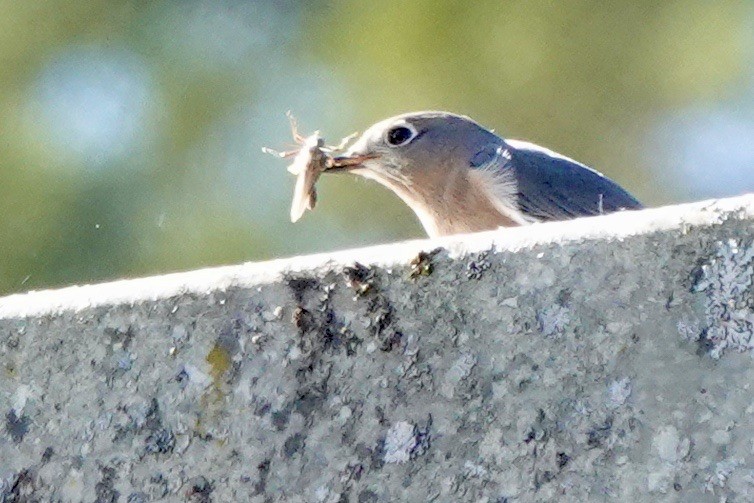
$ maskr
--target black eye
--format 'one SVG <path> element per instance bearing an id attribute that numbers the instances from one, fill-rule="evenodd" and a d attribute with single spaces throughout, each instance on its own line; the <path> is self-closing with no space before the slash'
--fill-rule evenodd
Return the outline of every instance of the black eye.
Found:
<path id="1" fill-rule="evenodd" d="M 399 146 L 404 144 L 410 141 L 414 137 L 415 133 L 412 129 L 404 126 L 398 126 L 389 130 L 386 135 L 386 139 L 388 144 L 394 146 Z"/>

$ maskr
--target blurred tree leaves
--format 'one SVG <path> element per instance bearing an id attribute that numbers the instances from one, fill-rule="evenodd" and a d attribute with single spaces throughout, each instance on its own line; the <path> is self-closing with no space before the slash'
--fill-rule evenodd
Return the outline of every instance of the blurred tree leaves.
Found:
<path id="1" fill-rule="evenodd" d="M 635 151 L 648 120 L 663 109 L 717 96 L 739 77 L 747 64 L 744 18 L 752 12 L 745 2 L 670 1 L 666 2 L 585 1 L 553 2 L 541 1 L 477 2 L 419 0 L 414 2 L 333 2 L 328 10 L 320 10 L 320 23 L 313 24 L 318 55 L 351 82 L 367 122 L 397 112 L 428 108 L 447 108 L 470 115 L 503 134 L 532 140 L 599 167 L 654 203 L 662 194 L 640 189 L 642 184 L 650 184 L 648 166 L 638 166 Z"/>

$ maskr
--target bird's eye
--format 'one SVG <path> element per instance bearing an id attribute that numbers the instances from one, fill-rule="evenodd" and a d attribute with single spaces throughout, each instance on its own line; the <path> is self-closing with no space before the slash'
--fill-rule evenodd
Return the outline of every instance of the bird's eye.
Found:
<path id="1" fill-rule="evenodd" d="M 386 136 L 386 140 L 389 145 L 394 146 L 400 146 L 405 144 L 412 140 L 416 136 L 416 131 L 411 128 L 404 126 L 397 126 L 392 128 L 387 132 Z"/>

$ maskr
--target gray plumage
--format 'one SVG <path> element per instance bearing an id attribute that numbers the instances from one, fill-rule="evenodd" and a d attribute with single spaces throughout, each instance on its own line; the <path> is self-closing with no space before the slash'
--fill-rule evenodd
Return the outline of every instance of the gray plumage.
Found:
<path id="1" fill-rule="evenodd" d="M 641 204 L 620 186 L 600 173 L 578 162 L 548 150 L 526 142 L 500 139 L 489 147 L 503 149 L 502 162 L 498 162 L 494 168 L 503 172 L 510 171 L 516 183 L 518 203 L 523 213 L 538 221 L 561 220 L 609 213 L 626 209 L 641 209 Z M 489 148 L 482 151 L 483 155 L 478 155 L 471 164 L 472 167 L 484 166 L 484 155 L 490 157 Z"/>
<path id="2" fill-rule="evenodd" d="M 540 221 L 559 220 L 641 208 L 641 204 L 617 184 L 583 164 L 533 144 L 516 140 L 505 140 L 466 117 L 444 112 L 419 112 L 397 116 L 378 123 L 368 129 L 337 162 L 353 173 L 376 180 L 391 189 L 414 210 L 430 236 L 485 230 L 502 226 L 523 225 Z"/>

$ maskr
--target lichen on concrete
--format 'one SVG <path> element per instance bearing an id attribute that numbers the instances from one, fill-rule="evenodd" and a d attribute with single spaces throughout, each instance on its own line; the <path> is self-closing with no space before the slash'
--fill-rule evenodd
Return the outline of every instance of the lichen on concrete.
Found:
<path id="1" fill-rule="evenodd" d="M 381 247 L 0 298 L 0 500 L 129 502 L 168 501 L 334 502 L 443 501 L 746 501 L 754 488 L 754 399 L 751 355 L 754 197 L 734 199 Z"/>
<path id="2" fill-rule="evenodd" d="M 704 292 L 706 296 L 705 307 L 705 315 L 707 326 L 704 336 L 712 345 L 712 356 L 718 358 L 726 348 L 741 351 L 754 349 L 754 290 L 752 286 L 754 278 L 754 239 L 749 237 L 745 242 L 734 238 L 717 242 L 715 255 L 701 266 L 700 276 L 694 287 L 696 291 Z"/>

